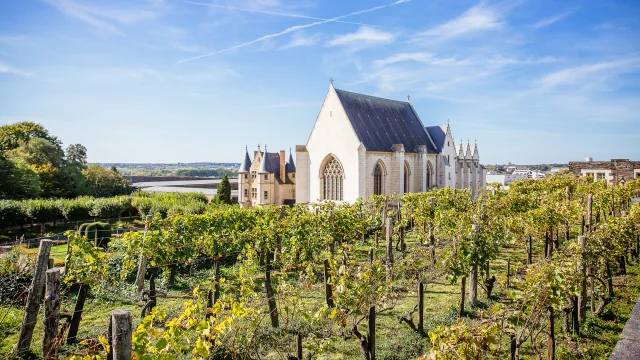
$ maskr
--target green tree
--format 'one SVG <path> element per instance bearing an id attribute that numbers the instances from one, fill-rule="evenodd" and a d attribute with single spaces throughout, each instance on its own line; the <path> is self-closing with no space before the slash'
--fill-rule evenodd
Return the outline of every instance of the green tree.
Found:
<path id="1" fill-rule="evenodd" d="M 42 125 L 32 122 L 18 122 L 18 123 L 6 125 L 0 127 L 0 152 L 4 152 L 10 150 L 18 148 L 22 143 L 26 143 L 35 138 L 40 138 L 49 141 L 54 144 L 60 146 L 60 142 L 56 137 L 51 135 Z"/>
<path id="2" fill-rule="evenodd" d="M 60 145 L 42 138 L 35 138 L 26 142 L 24 141 L 20 141 L 20 146 L 7 152 L 7 157 L 11 160 L 22 160 L 31 165 L 49 165 L 54 168 L 59 168 L 62 166 L 64 159 L 64 153 Z"/>
<path id="3" fill-rule="evenodd" d="M 87 148 L 80 144 L 72 144 L 67 147 L 66 152 L 66 161 L 70 164 L 74 165 L 80 168 L 85 168 L 87 163 Z"/>
<path id="4" fill-rule="evenodd" d="M 38 174 L 30 167 L 25 162 L 21 161 L 12 162 L 0 156 L 0 199 L 26 199 L 39 196 L 41 192 L 40 180 Z"/>
<path id="5" fill-rule="evenodd" d="M 97 165 L 90 165 L 82 172 L 85 177 L 91 194 L 97 197 L 106 197 L 120 195 L 125 195 L 131 193 L 132 189 L 128 181 L 123 176 L 118 173 Z"/>
<path id="6" fill-rule="evenodd" d="M 227 204 L 231 204 L 231 187 L 227 175 L 225 175 L 219 185 L 218 190 L 216 196 L 216 198 L 223 202 Z"/>

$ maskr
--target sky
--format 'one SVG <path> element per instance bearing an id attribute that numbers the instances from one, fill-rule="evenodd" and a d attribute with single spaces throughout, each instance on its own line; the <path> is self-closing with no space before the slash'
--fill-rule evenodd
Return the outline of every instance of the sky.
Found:
<path id="1" fill-rule="evenodd" d="M 640 2 L 636 0 L 579 1 L 525 0 L 510 1 L 390 0 L 1 0 L 0 5 L 0 125 L 23 121 L 40 122 L 65 144 L 80 143 L 87 147 L 89 162 L 241 162 L 247 145 L 251 150 L 266 144 L 271 152 L 306 143 L 332 78 L 336 88 L 399 100 L 409 97 L 425 126 L 450 124 L 456 144 L 477 141 L 482 163 L 560 163 L 592 157 L 597 161 L 623 157 L 640 161 Z"/>

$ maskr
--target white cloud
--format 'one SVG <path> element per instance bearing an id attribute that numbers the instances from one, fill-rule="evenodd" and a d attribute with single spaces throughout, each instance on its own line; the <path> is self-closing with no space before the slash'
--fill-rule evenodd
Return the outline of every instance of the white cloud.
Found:
<path id="1" fill-rule="evenodd" d="M 379 30 L 366 26 L 362 26 L 355 32 L 336 36 L 326 44 L 329 46 L 340 46 L 356 44 L 360 46 L 366 44 L 383 44 L 392 42 L 396 37 L 396 35 L 392 33 Z"/>
<path id="2" fill-rule="evenodd" d="M 479 4 L 468 9 L 458 17 L 420 34 L 419 37 L 432 37 L 449 38 L 456 37 L 471 33 L 493 30 L 502 28 L 505 24 L 502 18 L 503 14 L 497 7 L 488 7 L 482 4 Z"/>
<path id="3" fill-rule="evenodd" d="M 293 34 L 291 40 L 285 45 L 280 48 L 282 50 L 289 49 L 297 47 L 307 47 L 315 45 L 320 39 L 320 34 L 316 34 L 311 36 L 307 36 L 302 32 L 298 32 Z"/>
<path id="4" fill-rule="evenodd" d="M 163 2 L 159 1 L 151 1 L 146 3 L 148 5 L 138 6 L 124 10 L 115 8 L 111 4 L 109 7 L 96 5 L 94 1 L 90 3 L 85 1 L 71 0 L 45 0 L 61 12 L 69 16 L 74 17 L 96 27 L 110 32 L 116 34 L 122 34 L 121 30 L 114 26 L 113 22 L 117 22 L 127 24 L 149 19 L 159 16 L 158 9 L 163 6 Z"/>
<path id="5" fill-rule="evenodd" d="M 534 28 L 540 28 L 548 26 L 553 24 L 567 17 L 576 11 L 578 9 L 575 9 L 570 11 L 542 20 L 533 25 Z"/>
<path id="6" fill-rule="evenodd" d="M 5 63 L 0 61 L 0 73 L 4 73 L 22 76 L 25 77 L 33 77 L 34 75 L 33 73 L 17 68 Z"/>
<path id="7" fill-rule="evenodd" d="M 640 70 L 640 56 L 635 56 L 627 58 L 613 61 L 608 61 L 592 64 L 588 64 L 569 68 L 553 72 L 543 77 L 539 80 L 539 84 L 544 88 L 552 88 L 567 85 L 579 85 L 600 84 L 618 76 L 624 74 Z"/>
<path id="8" fill-rule="evenodd" d="M 304 29 L 321 25 L 338 20 L 357 15 L 371 12 L 394 6 L 403 3 L 410 1 L 408 0 L 396 0 L 395 2 L 366 9 L 335 17 L 328 19 L 302 25 L 293 26 L 279 32 L 265 35 L 253 40 L 229 47 L 213 52 L 189 58 L 182 59 L 176 62 L 174 65 L 178 65 L 184 63 L 220 54 L 232 50 L 241 48 L 265 41 Z"/>

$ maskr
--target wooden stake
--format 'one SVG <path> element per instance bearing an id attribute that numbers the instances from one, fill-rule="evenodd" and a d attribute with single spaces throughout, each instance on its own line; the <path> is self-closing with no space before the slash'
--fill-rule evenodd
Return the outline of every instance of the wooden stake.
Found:
<path id="1" fill-rule="evenodd" d="M 57 353 L 58 347 L 54 342 L 58 334 L 59 316 L 61 301 L 59 293 L 60 289 L 60 269 L 51 269 L 46 271 L 46 293 L 44 301 L 44 336 L 42 345 L 43 355 L 43 359 L 57 359 Z"/>
<path id="2" fill-rule="evenodd" d="M 461 280 L 461 291 L 459 305 L 459 317 L 462 317 L 464 313 L 465 292 L 466 288 L 466 277 L 462 277 Z"/>
<path id="3" fill-rule="evenodd" d="M 277 308 L 274 294 L 271 282 L 271 267 L 270 258 L 268 255 L 266 258 L 266 275 L 265 284 L 266 290 L 269 309 L 269 313 L 271 321 L 272 327 L 277 328 L 279 325 L 279 320 Z"/>
<path id="4" fill-rule="evenodd" d="M 80 284 L 80 286 L 77 297 L 74 312 L 71 320 L 67 337 L 67 344 L 73 344 L 76 342 L 76 338 L 81 318 L 84 305 L 89 289 L 89 285 L 85 284 Z"/>
<path id="5" fill-rule="evenodd" d="M 52 244 L 52 240 L 43 240 L 41 241 L 31 286 L 27 298 L 24 315 L 15 351 L 18 355 L 29 351 L 31 343 L 34 328 L 44 287 L 48 260 Z"/>
<path id="6" fill-rule="evenodd" d="M 510 286 L 510 258 L 508 258 L 507 267 L 507 274 L 506 287 L 509 288 Z"/>
<path id="7" fill-rule="evenodd" d="M 126 310 L 114 310 L 111 316 L 111 326 L 112 348 L 113 360 L 131 360 L 132 336 L 132 320 L 130 311 Z"/>
<path id="8" fill-rule="evenodd" d="M 297 335 L 297 358 L 298 360 L 302 360 L 303 358 L 302 338 L 302 336 L 299 332 Z"/>
<path id="9" fill-rule="evenodd" d="M 578 240 L 581 250 L 581 263 L 580 270 L 582 274 L 581 286 L 581 290 L 579 299 L 578 314 L 579 319 L 584 322 L 586 318 L 586 304 L 587 288 L 587 284 L 586 255 L 586 236 L 578 236 Z"/>
<path id="10" fill-rule="evenodd" d="M 333 308 L 334 306 L 333 298 L 332 293 L 332 286 L 330 278 L 330 269 L 329 260 L 325 258 L 324 263 L 324 275 L 325 295 L 325 299 L 328 306 L 328 307 Z"/>
<path id="11" fill-rule="evenodd" d="M 418 286 L 418 331 L 420 334 L 424 334 L 424 286 L 422 281 L 419 281 Z"/>
<path id="12" fill-rule="evenodd" d="M 554 360 L 555 358 L 555 340 L 554 317 L 554 312 L 552 307 L 548 307 L 548 318 L 549 326 L 548 343 L 547 356 L 547 360 Z"/>
<path id="13" fill-rule="evenodd" d="M 376 333 L 375 329 L 376 317 L 375 306 L 371 306 L 369 310 L 368 326 L 369 348 L 370 360 L 375 360 L 375 333 Z"/>

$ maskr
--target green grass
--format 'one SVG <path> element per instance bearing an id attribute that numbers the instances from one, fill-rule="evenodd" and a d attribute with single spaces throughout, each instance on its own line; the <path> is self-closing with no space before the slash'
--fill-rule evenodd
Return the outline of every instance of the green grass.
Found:
<path id="1" fill-rule="evenodd" d="M 640 291 L 640 265 L 628 264 L 628 275 L 614 278 L 616 297 L 606 308 L 602 318 L 588 317 L 582 328 L 581 337 L 563 335 L 560 318 L 556 319 L 557 359 L 606 359 L 613 349 L 626 322 Z M 405 323 L 399 323 L 397 318 L 413 308 L 417 300 L 415 290 L 410 289 L 398 302 L 394 308 L 377 316 L 376 327 L 376 345 L 377 359 L 404 359 L 415 358 L 430 351 L 429 339 L 414 333 Z M 134 326 L 140 321 L 140 310 L 143 304 L 138 298 L 133 285 L 129 284 L 98 294 L 91 292 L 84 311 L 78 337 L 82 339 L 91 339 L 105 333 L 110 313 L 116 309 L 128 309 L 132 311 Z M 427 332 L 438 326 L 451 324 L 456 321 L 459 296 L 459 286 L 442 280 L 425 286 L 425 328 Z M 498 258 L 491 263 L 491 274 L 498 278 L 494 291 L 495 299 L 485 299 L 483 291 L 479 290 L 479 299 L 484 308 L 495 302 L 509 303 L 506 286 L 507 259 L 511 259 L 511 275 L 513 280 L 516 270 L 526 264 L 525 244 L 504 247 Z M 169 293 L 168 297 L 158 297 L 158 306 L 170 316 L 178 315 L 185 300 L 195 286 L 207 287 L 213 272 L 209 269 L 200 270 L 186 269 L 184 273 L 177 277 L 177 284 Z M 22 309 L 0 306 L 0 355 L 9 354 L 17 339 L 17 332 L 23 313 Z M 313 358 L 322 360 L 335 359 L 361 359 L 356 338 L 344 339 L 334 335 L 324 343 L 325 351 Z M 299 300 L 304 309 L 317 309 L 325 303 L 322 283 L 316 283 L 304 292 L 304 298 Z M 40 352 L 42 333 L 42 312 L 40 312 L 33 337 L 32 349 L 36 354 Z M 62 313 L 69 313 L 73 311 L 75 300 L 75 293 L 63 294 Z M 63 261 L 66 253 L 66 244 L 52 247 L 52 258 Z M 359 262 L 367 261 L 369 246 L 359 245 L 354 252 Z M 521 359 L 536 359 L 529 343 L 524 343 L 521 352 Z M 538 238 L 534 243 L 534 262 L 541 256 L 543 245 Z M 234 266 L 224 266 L 222 270 L 223 277 L 230 279 L 234 277 Z M 407 236 L 407 246 L 414 246 L 418 240 L 409 232 Z M 468 318 L 475 319 L 475 311 L 467 303 Z M 63 347 L 64 356 L 72 353 L 77 348 Z M 382 241 L 376 251 L 378 257 L 385 252 Z M 265 332 L 272 331 L 267 320 L 262 326 Z M 284 334 L 286 341 L 293 344 L 293 336 Z M 160 288 L 164 288 L 165 280 L 161 278 L 158 282 Z M 508 358 L 508 346 L 504 345 L 504 358 Z M 271 353 L 267 358 L 278 358 L 277 354 Z M 257 274 L 258 280 L 265 275 Z M 363 322 L 360 330 L 366 329 Z"/>

